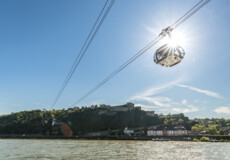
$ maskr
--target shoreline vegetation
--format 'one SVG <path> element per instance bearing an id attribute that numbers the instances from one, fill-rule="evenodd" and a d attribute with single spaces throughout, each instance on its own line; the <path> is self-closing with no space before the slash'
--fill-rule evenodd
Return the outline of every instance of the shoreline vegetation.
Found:
<path id="1" fill-rule="evenodd" d="M 145 141 L 176 141 L 195 142 L 230 142 L 230 136 L 227 136 L 222 139 L 219 138 L 214 136 L 204 137 L 198 138 L 193 136 L 181 137 L 146 137 L 148 136 L 144 137 L 108 137 L 78 137 L 70 136 L 72 137 L 60 136 L 46 136 L 40 135 L 42 136 L 38 136 L 26 135 L 28 136 L 20 135 L 0 135 L 0 140 L 3 139 L 23 139 L 46 140 L 44 139 L 53 140 L 126 140 Z"/>
<path id="2" fill-rule="evenodd" d="M 141 140 L 164 139 L 168 139 L 172 141 L 217 142 L 230 142 L 230 119 L 218 118 L 190 119 L 182 113 L 178 114 L 171 114 L 165 115 L 161 114 L 157 114 L 153 111 L 145 111 L 141 110 L 141 106 L 135 106 L 131 103 L 118 106 L 111 106 L 103 104 L 99 106 L 95 105 L 88 107 L 85 106 L 81 107 L 76 107 L 59 110 L 40 110 L 24 111 L 0 116 L 0 138 L 43 139 L 96 139 L 104 140 L 102 139 L 115 140 Z"/>

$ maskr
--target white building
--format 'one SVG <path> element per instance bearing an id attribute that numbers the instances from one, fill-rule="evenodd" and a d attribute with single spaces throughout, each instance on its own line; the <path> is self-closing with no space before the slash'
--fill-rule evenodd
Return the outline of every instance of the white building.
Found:
<path id="1" fill-rule="evenodd" d="M 148 136 L 163 136 L 163 130 L 148 130 L 147 133 Z"/>
<path id="2" fill-rule="evenodd" d="M 188 133 L 188 131 L 182 126 L 176 126 L 178 127 L 168 128 L 161 128 L 149 129 L 147 132 L 147 136 L 178 136 L 187 135 Z"/>

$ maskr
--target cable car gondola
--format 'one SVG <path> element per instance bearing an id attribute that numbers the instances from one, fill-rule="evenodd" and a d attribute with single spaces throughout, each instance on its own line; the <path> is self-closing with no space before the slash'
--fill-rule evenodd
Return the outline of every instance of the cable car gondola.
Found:
<path id="1" fill-rule="evenodd" d="M 179 63 L 184 58 L 185 52 L 183 48 L 181 46 L 177 45 L 173 45 L 165 44 L 157 50 L 156 51 L 154 57 L 154 62 L 163 66 L 167 67 L 171 67 Z M 165 29 L 163 29 L 160 35 L 160 36 L 164 37 L 169 36 L 167 37 L 171 38 L 171 33 L 173 30 L 172 28 L 168 27 Z"/>
<path id="2" fill-rule="evenodd" d="M 185 54 L 184 49 L 182 47 L 178 46 L 179 45 L 173 47 L 167 44 L 165 44 L 156 51 L 154 57 L 154 62 L 163 66 L 167 67 L 171 67 L 179 63 L 183 58 Z"/>

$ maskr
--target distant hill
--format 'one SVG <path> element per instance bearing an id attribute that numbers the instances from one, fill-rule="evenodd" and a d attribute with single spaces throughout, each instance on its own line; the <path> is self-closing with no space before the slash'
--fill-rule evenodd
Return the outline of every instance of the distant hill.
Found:
<path id="1" fill-rule="evenodd" d="M 126 127 L 133 128 L 144 128 L 145 131 L 149 126 L 162 126 L 169 127 L 179 125 L 183 125 L 188 130 L 192 129 L 197 130 L 201 128 L 199 128 L 204 122 L 203 127 L 206 125 L 206 130 L 210 129 L 208 127 L 212 125 L 212 130 L 214 125 L 218 122 L 223 123 L 218 126 L 226 128 L 228 123 L 230 123 L 230 120 L 206 119 L 199 119 L 191 120 L 183 114 L 165 115 L 160 114 L 160 115 L 154 113 L 154 111 L 145 111 L 141 110 L 141 107 L 134 107 L 134 104 L 130 103 L 126 103 L 128 104 L 118 106 L 100 105 L 101 106 L 93 105 L 90 107 L 76 107 L 72 108 L 60 110 L 44 111 L 39 110 L 25 111 L 0 116 L 0 134 L 28 134 L 51 135 L 62 135 L 67 131 L 72 135 L 82 135 L 93 132 L 113 130 L 122 130 Z"/>

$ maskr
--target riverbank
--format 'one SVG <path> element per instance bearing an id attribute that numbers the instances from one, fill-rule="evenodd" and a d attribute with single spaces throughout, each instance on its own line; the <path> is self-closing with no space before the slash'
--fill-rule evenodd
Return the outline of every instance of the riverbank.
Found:
<path id="1" fill-rule="evenodd" d="M 131 136 L 96 136 L 92 137 L 86 136 L 68 136 L 70 137 L 64 136 L 57 136 L 51 135 L 53 136 L 47 135 L 24 135 L 26 134 L 21 135 L 17 135 L 13 134 L 15 135 L 0 135 L 0 139 L 64 139 L 69 139 L 76 140 L 74 139 L 83 140 L 137 140 L 146 141 L 154 139 L 167 139 L 171 141 L 187 141 L 199 140 L 203 137 L 205 136 L 201 135 L 197 135 L 179 136 L 137 136 L 139 137 Z M 212 142 L 230 142 L 230 136 L 226 135 L 215 135 L 217 136 L 212 135 L 208 136 L 206 134 L 205 138 L 206 137 Z"/>

